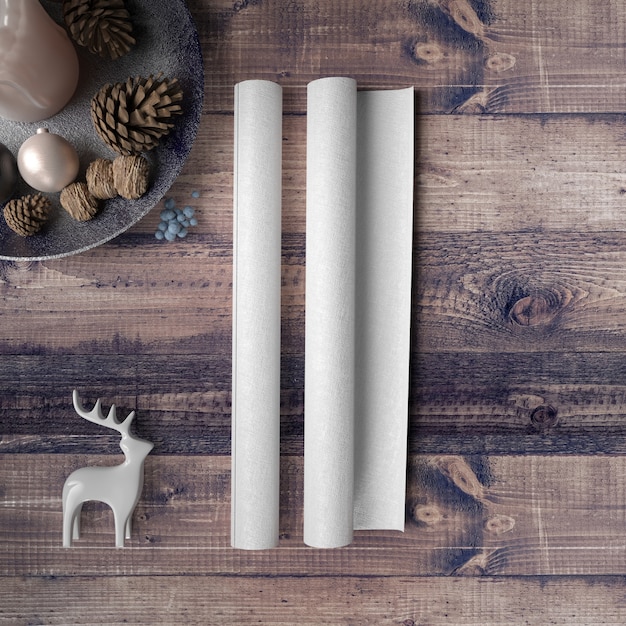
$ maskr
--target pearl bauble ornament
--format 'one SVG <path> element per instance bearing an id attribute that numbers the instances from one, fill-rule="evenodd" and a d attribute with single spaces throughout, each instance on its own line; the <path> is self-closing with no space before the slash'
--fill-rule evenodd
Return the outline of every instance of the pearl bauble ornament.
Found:
<path id="1" fill-rule="evenodd" d="M 4 203 L 12 196 L 17 184 L 17 168 L 15 159 L 11 151 L 2 144 L 0 144 L 0 203 Z"/>
<path id="2" fill-rule="evenodd" d="M 64 187 L 73 182 L 79 172 L 79 157 L 73 146 L 65 139 L 59 135 L 50 132 L 45 128 L 39 128 L 37 133 L 26 140 L 21 146 L 18 152 L 17 163 L 19 172 L 26 183 L 38 191 L 52 193 L 61 191 Z"/>

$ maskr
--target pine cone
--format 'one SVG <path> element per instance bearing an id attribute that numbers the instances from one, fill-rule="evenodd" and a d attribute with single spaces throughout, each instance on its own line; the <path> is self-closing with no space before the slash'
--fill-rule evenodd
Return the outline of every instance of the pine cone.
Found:
<path id="1" fill-rule="evenodd" d="M 124 4 L 124 0 L 63 0 L 63 16 L 68 29 L 74 41 L 79 45 L 85 47 L 91 52 L 105 58 L 114 60 L 124 55 L 134 46 L 136 42 L 132 34 L 133 29 L 130 15 Z"/>
<path id="2" fill-rule="evenodd" d="M 39 231 L 47 219 L 51 204 L 50 200 L 46 197 L 39 193 L 35 195 L 29 195 L 9 201 L 5 206 L 3 211 L 5 220 L 8 226 L 19 235 L 24 237 L 32 235 Z"/>
<path id="3" fill-rule="evenodd" d="M 182 113 L 181 102 L 183 98 L 182 89 L 177 79 L 168 80 L 160 74 L 156 76 L 130 78 L 124 83 L 108 84 L 101 88 L 91 101 L 91 117 L 97 133 L 104 142 L 114 151 L 124 155 L 138 154 L 155 148 L 161 139 L 170 132 L 174 125 L 173 118 Z"/>

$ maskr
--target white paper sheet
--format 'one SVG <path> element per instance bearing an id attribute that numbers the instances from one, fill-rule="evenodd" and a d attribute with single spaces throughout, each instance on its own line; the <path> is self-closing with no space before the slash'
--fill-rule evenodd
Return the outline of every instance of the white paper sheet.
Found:
<path id="1" fill-rule="evenodd" d="M 278 543 L 280 477 L 280 295 L 281 271 L 282 88 L 268 81 L 252 80 L 237 84 L 235 88 L 233 276 L 233 330 L 231 544 L 237 549 L 265 549 L 274 547 Z"/>
<path id="2" fill-rule="evenodd" d="M 386 91 L 363 91 L 358 93 L 356 297 L 355 449 L 354 529 L 404 529 L 405 516 L 411 305 L 414 166 L 414 88 Z"/>
<path id="3" fill-rule="evenodd" d="M 305 424 L 304 541 L 311 546 L 329 548 L 350 544 L 354 529 L 404 529 L 405 485 L 408 409 L 408 384 L 412 245 L 414 130 L 414 89 L 357 93 L 355 80 L 329 77 L 309 84 L 308 93 L 307 154 Z"/>

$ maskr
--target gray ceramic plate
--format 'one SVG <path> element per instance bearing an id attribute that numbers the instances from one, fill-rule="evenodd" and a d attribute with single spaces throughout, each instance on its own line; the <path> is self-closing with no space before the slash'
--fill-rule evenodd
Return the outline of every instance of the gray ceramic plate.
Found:
<path id="1" fill-rule="evenodd" d="M 77 150 L 81 161 L 79 180 L 83 180 L 86 166 L 97 157 L 115 158 L 115 154 L 97 137 L 91 121 L 89 109 L 92 96 L 105 84 L 125 81 L 130 76 L 148 76 L 162 72 L 164 76 L 179 79 L 184 92 L 183 115 L 176 118 L 174 130 L 153 150 L 145 155 L 151 162 L 151 181 L 149 191 L 138 200 L 132 201 L 116 198 L 105 202 L 98 215 L 90 222 L 75 222 L 60 206 L 57 194 L 48 194 L 53 204 L 52 217 L 41 232 L 29 237 L 21 237 L 12 232 L 0 216 L 0 260 L 41 260 L 61 257 L 81 252 L 104 243 L 124 232 L 149 212 L 170 188 L 186 160 L 196 135 L 201 113 L 204 88 L 203 62 L 196 29 L 191 16 L 183 0 L 127 0 L 127 6 L 132 16 L 137 45 L 126 55 L 115 61 L 105 61 L 81 48 L 77 48 L 80 61 L 80 77 L 78 89 L 71 101 L 61 112 L 45 121 L 29 124 L 0 120 L 0 141 L 16 155 L 21 143 L 36 132 L 38 127 L 45 127 L 69 140 Z M 43 1 L 43 5 L 58 22 L 63 22 L 59 3 Z M 15 195 L 35 192 L 22 181 Z"/>

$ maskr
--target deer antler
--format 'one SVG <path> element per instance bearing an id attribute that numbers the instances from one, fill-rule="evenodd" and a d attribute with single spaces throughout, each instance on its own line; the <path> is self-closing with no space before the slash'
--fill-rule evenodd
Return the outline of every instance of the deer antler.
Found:
<path id="1" fill-rule="evenodd" d="M 128 434 L 129 428 L 135 415 L 133 410 L 123 421 L 119 422 L 116 417 L 116 409 L 115 405 L 111 405 L 108 415 L 105 418 L 102 413 L 101 400 L 97 399 L 96 403 L 92 410 L 88 412 L 82 406 L 77 390 L 73 390 L 73 405 L 78 415 L 90 422 L 107 427 L 123 434 Z"/>

